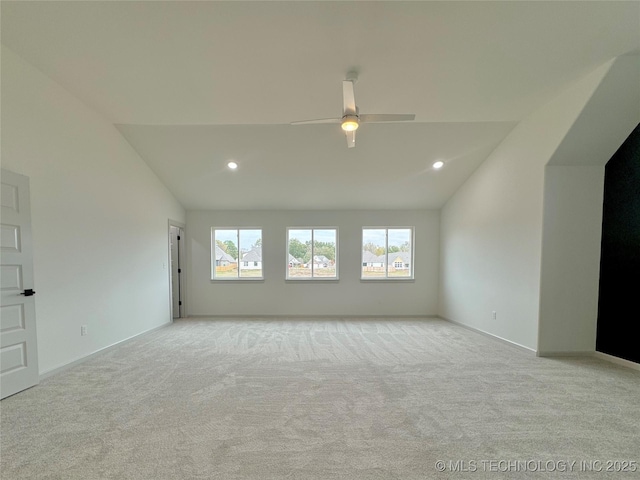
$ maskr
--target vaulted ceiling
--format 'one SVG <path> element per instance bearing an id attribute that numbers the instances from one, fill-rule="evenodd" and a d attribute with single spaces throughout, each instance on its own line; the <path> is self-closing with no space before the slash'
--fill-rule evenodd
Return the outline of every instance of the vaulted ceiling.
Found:
<path id="1" fill-rule="evenodd" d="M 114 125 L 187 209 L 265 209 L 440 208 L 521 119 L 601 64 L 617 56 L 640 49 L 640 2 L 592 1 L 433 2 L 429 1 L 296 1 L 292 2 L 196 1 L 151 2 L 145 1 L 40 2 L 2 1 L 2 43 L 70 91 Z M 362 113 L 415 113 L 416 121 L 406 124 L 365 124 L 357 131 L 356 148 L 348 149 L 339 125 L 289 125 L 294 121 L 342 115 L 342 81 L 349 71 L 357 71 L 356 100 Z M 430 167 L 435 160 L 444 160 L 445 167 L 437 171 Z M 227 170 L 226 163 L 233 159 L 240 165 L 236 171 Z"/>

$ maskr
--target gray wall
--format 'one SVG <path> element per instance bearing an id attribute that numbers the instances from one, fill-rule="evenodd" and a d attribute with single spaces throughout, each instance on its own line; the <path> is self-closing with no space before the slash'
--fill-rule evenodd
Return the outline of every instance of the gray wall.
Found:
<path id="1" fill-rule="evenodd" d="M 596 351 L 596 325 L 600 269 L 600 245 L 602 234 L 604 177 L 605 165 L 635 127 L 640 121 L 640 55 L 624 55 L 615 60 L 589 99 L 545 168 L 543 240 L 542 251 L 538 355 L 548 355 Z"/>
<path id="2" fill-rule="evenodd" d="M 113 125 L 3 45 L 2 50 L 2 167 L 30 178 L 31 202 L 39 368 L 42 375 L 137 334 L 170 322 L 168 254 L 168 219 L 184 222 L 185 211 Z M 80 336 L 81 325 L 88 325 L 88 336 Z"/>
<path id="3" fill-rule="evenodd" d="M 441 225 L 441 264 L 439 314 L 446 318 L 535 350 L 541 355 L 595 351 L 595 324 L 597 300 L 600 229 L 602 217 L 603 166 L 640 120 L 640 62 L 637 54 L 617 58 L 597 68 L 519 123 L 474 174 L 443 207 Z"/>
<path id="4" fill-rule="evenodd" d="M 439 314 L 443 317 L 534 350 L 538 349 L 538 334 L 543 217 L 544 179 L 545 166 L 612 64 L 607 64 L 597 69 L 522 121 L 517 126 L 448 202 L 442 210 L 442 231 L 441 280 Z"/>
<path id="5" fill-rule="evenodd" d="M 545 188 L 540 301 L 540 317 L 538 349 L 539 355 L 574 352 L 574 353 L 593 352 L 595 345 L 598 296 L 598 284 L 602 219 L 603 183 L 604 167 L 592 166 L 547 166 L 545 170 Z"/>
<path id="6" fill-rule="evenodd" d="M 428 315 L 437 313 L 437 299 L 439 240 L 439 213 L 435 211 L 293 211 L 187 211 L 186 245 L 189 265 L 187 292 L 188 315 Z M 363 226 L 415 226 L 415 281 L 360 281 L 361 253 L 361 231 Z M 339 233 L 339 281 L 285 281 L 287 260 L 286 241 L 286 228 L 296 226 L 337 226 Z M 211 281 L 211 227 L 240 226 L 262 227 L 263 233 L 264 281 Z"/>

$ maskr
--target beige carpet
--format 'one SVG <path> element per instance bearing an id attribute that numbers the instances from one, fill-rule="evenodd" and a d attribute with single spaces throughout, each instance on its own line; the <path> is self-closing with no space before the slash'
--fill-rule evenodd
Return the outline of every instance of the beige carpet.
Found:
<path id="1" fill-rule="evenodd" d="M 595 359 L 543 359 L 523 350 L 438 319 L 188 319 L 143 336 L 43 381 L 40 385 L 1 402 L 1 479 L 10 479 L 393 479 L 603 478 L 640 478 L 640 468 L 622 462 L 640 462 L 640 372 Z"/>

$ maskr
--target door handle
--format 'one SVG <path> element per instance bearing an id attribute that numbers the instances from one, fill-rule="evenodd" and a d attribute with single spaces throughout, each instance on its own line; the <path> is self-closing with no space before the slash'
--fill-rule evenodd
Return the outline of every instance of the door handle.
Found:
<path id="1" fill-rule="evenodd" d="M 36 292 L 32 289 L 24 289 L 26 290 L 22 293 L 19 294 L 22 295 L 27 296 L 31 296 L 35 295 Z"/>

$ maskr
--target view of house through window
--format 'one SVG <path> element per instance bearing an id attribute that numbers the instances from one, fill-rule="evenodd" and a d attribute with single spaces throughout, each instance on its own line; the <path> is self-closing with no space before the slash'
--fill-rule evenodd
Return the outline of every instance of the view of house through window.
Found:
<path id="1" fill-rule="evenodd" d="M 287 279 L 303 279 L 307 278 L 328 279 L 337 279 L 337 228 L 288 228 L 287 233 L 288 263 L 287 272 Z"/>
<path id="2" fill-rule="evenodd" d="M 413 229 L 409 227 L 401 228 L 362 228 L 362 279 L 388 278 L 392 279 L 413 278 Z"/>
<path id="3" fill-rule="evenodd" d="M 212 228 L 212 279 L 252 279 L 263 278 L 262 241 L 262 229 Z"/>

